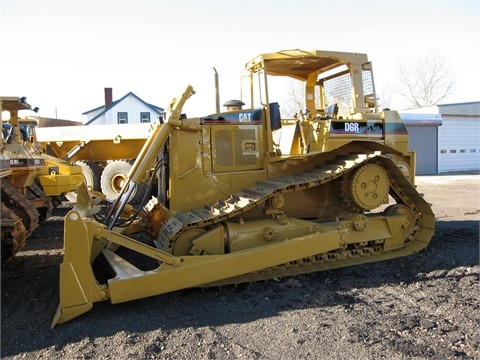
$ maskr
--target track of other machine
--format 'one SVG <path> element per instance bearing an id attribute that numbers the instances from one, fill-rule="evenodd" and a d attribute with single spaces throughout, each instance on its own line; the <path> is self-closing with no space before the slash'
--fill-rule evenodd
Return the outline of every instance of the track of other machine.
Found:
<path id="1" fill-rule="evenodd" d="M 51 216 L 53 208 L 52 200 L 48 198 L 38 185 L 34 184 L 26 188 L 26 194 L 23 193 L 4 178 L 1 182 L 2 214 L 1 218 L 2 226 L 2 265 L 8 263 L 15 255 L 19 251 L 25 246 L 26 241 L 38 227 L 40 224 Z"/>

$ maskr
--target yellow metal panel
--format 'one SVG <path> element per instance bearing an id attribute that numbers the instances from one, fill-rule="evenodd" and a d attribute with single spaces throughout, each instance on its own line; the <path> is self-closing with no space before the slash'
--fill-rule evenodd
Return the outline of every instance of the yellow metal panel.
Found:
<path id="1" fill-rule="evenodd" d="M 261 138 L 258 134 L 263 132 L 263 126 L 253 125 L 242 125 L 237 126 L 235 125 L 215 125 L 211 126 L 212 142 L 212 160 L 214 172 L 247 170 L 260 169 L 262 165 L 262 158 L 263 148 Z"/>
<path id="2" fill-rule="evenodd" d="M 50 196 L 63 194 L 67 192 L 76 190 L 77 185 L 83 181 L 83 175 L 79 174 L 80 175 L 39 175 L 38 178 L 42 187 L 42 188 L 46 195 Z"/>
<path id="3" fill-rule="evenodd" d="M 82 150 L 71 158 L 72 161 L 85 160 L 102 161 L 124 159 L 132 159 L 136 158 L 147 138 L 143 139 L 135 139 L 125 140 L 115 144 L 112 140 L 100 140 L 92 141 L 86 144 L 83 150 Z M 72 141 L 49 142 L 49 147 L 58 158 L 63 158 L 80 142 Z"/>
<path id="4" fill-rule="evenodd" d="M 211 142 L 211 126 L 205 124 L 202 128 L 202 162 L 204 174 L 210 174 L 213 170 L 212 171 Z"/>
<path id="5" fill-rule="evenodd" d="M 170 136 L 170 191 L 169 195 L 171 211 L 186 211 L 196 207 L 201 207 L 205 204 L 214 203 L 218 200 L 225 200 L 231 193 L 240 191 L 244 188 L 252 185 L 256 180 L 266 180 L 266 171 L 244 171 L 250 169 L 256 169 L 262 166 L 260 155 L 251 155 L 249 147 L 250 138 L 243 142 L 235 140 L 236 145 L 227 144 L 241 163 L 244 153 L 255 159 L 253 164 L 226 167 L 232 172 L 213 173 L 211 165 L 212 161 L 210 137 L 210 129 L 223 130 L 227 129 L 227 133 L 232 136 L 236 133 L 231 129 L 240 127 L 233 125 L 208 125 L 198 132 L 187 132 L 175 129 Z M 258 125 L 243 125 L 250 131 L 249 136 L 258 136 Z M 261 141 L 259 142 L 259 154 L 262 150 Z M 242 173 L 234 172 L 242 170 Z M 257 141 L 253 138 L 251 142 Z"/>

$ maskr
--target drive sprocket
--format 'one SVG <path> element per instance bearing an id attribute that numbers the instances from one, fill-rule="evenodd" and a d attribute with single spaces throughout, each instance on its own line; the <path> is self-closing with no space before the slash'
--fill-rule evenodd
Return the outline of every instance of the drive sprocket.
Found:
<path id="1" fill-rule="evenodd" d="M 346 180 L 344 186 L 344 196 L 351 206 L 361 209 L 361 211 L 370 211 L 388 203 L 388 199 L 390 183 L 388 174 L 380 165 L 373 163 L 363 165 L 354 171 Z"/>

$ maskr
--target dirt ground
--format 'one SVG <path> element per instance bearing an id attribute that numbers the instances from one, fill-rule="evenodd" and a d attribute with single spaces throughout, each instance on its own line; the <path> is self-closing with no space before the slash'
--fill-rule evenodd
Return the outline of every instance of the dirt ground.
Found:
<path id="1" fill-rule="evenodd" d="M 93 310 L 52 330 L 50 326 L 58 301 L 58 268 L 62 260 L 63 232 L 63 217 L 72 205 L 67 202 L 63 203 L 29 241 L 27 246 L 1 274 L 1 359 L 45 358 L 51 359 L 343 359 L 480 359 L 479 238 L 480 203 L 480 174 L 457 175 L 418 176 L 418 188 L 432 204 L 437 220 L 435 236 L 427 249 L 409 257 L 263 282 L 203 290 L 193 289 L 116 305 L 107 302 L 95 304 Z"/>

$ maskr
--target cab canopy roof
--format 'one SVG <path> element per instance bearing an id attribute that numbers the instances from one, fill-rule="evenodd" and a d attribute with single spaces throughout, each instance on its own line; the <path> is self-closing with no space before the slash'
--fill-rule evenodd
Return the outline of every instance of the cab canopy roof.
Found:
<path id="1" fill-rule="evenodd" d="M 297 49 L 293 50 L 284 50 L 273 53 L 260 54 L 246 64 L 246 69 L 256 71 L 260 68 L 264 68 L 268 75 L 283 76 L 287 76 L 306 81 L 309 75 L 315 72 L 322 73 L 338 67 L 342 65 L 362 65 L 368 62 L 368 58 L 366 54 L 317 50 L 304 50 Z"/>
<path id="2" fill-rule="evenodd" d="M 30 110 L 31 108 L 30 104 L 27 103 L 25 97 L 18 97 L 0 96 L 0 110 L 10 111 L 21 110 Z"/>

